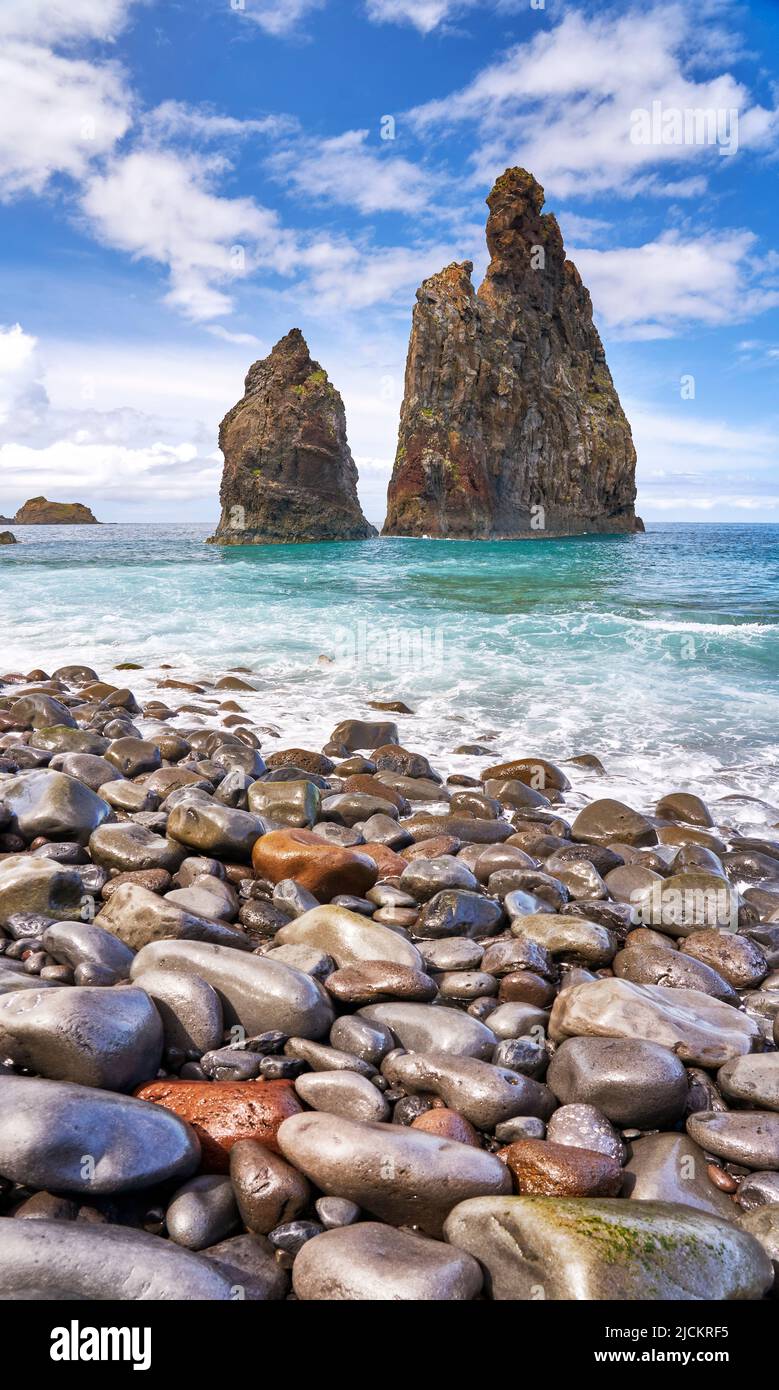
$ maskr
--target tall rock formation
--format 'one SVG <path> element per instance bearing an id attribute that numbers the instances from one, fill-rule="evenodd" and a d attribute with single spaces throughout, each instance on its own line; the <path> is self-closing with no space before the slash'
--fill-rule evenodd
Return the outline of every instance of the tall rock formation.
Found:
<path id="1" fill-rule="evenodd" d="M 220 426 L 219 443 L 225 459 L 220 495 L 222 514 L 213 542 L 233 545 L 363 539 L 377 534 L 363 515 L 357 495 L 357 470 L 348 445 L 343 401 L 319 364 L 312 360 L 300 329 L 293 329 L 273 347 L 268 357 L 254 363 L 246 376 L 244 397 L 227 413 Z"/>
<path id="2" fill-rule="evenodd" d="M 528 171 L 512 167 L 498 179 L 488 199 L 487 241 L 492 260 L 477 294 L 471 282 L 472 262 L 454 263 L 422 283 L 414 308 L 397 453 L 389 491 L 384 534 L 464 538 L 492 538 L 643 529 L 634 512 L 636 457 L 629 425 L 621 407 L 592 318 L 592 302 L 575 266 L 567 259 L 556 217 L 543 213 L 544 191 Z"/>

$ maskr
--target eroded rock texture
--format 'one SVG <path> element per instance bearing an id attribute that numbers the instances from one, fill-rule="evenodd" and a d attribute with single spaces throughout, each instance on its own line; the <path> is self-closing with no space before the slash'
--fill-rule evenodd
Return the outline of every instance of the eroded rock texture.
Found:
<path id="1" fill-rule="evenodd" d="M 407 363 L 398 448 L 389 491 L 384 534 L 469 538 L 502 538 L 549 533 L 622 532 L 643 528 L 634 511 L 636 458 L 630 427 L 622 410 L 593 320 L 591 298 L 572 262 L 567 260 L 556 217 L 543 213 L 544 191 L 528 171 L 512 167 L 498 179 L 488 199 L 487 241 L 492 261 L 477 293 L 471 282 L 472 262 L 453 263 L 424 282 L 417 293 Z"/>
<path id="2" fill-rule="evenodd" d="M 220 495 L 222 514 L 214 541 L 227 545 L 361 539 L 377 534 L 362 513 L 357 494 L 357 470 L 348 445 L 343 401 L 319 363 L 313 361 L 300 329 L 293 329 L 275 345 L 268 357 L 253 364 L 246 377 L 244 397 L 227 413 L 220 427 L 219 443 L 225 459 Z"/>

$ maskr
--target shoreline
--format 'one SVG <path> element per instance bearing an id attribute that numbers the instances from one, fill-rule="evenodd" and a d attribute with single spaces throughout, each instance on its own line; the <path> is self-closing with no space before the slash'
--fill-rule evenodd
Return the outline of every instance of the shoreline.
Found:
<path id="1" fill-rule="evenodd" d="M 738 764 L 722 765 L 708 749 L 696 751 L 697 765 L 676 780 L 670 770 L 692 754 L 681 739 L 663 751 L 662 762 L 656 749 L 637 757 L 625 747 L 617 749 L 606 739 L 583 742 L 569 732 L 562 748 L 546 734 L 532 739 L 524 732 L 495 727 L 501 723 L 490 710 L 463 720 L 447 710 L 439 695 L 417 698 L 421 675 L 384 678 L 381 671 L 374 681 L 357 665 L 322 659 L 323 655 L 297 668 L 267 671 L 240 665 L 206 668 L 193 659 L 143 665 L 130 662 L 125 674 L 141 700 L 154 699 L 167 679 L 174 678 L 193 688 L 183 693 L 178 706 L 202 706 L 174 712 L 170 725 L 206 725 L 219 699 L 214 685 L 223 675 L 239 672 L 252 688 L 239 693 L 249 726 L 262 729 L 266 752 L 287 744 L 324 743 L 334 723 L 352 716 L 372 718 L 372 702 L 410 700 L 410 713 L 397 717 L 402 737 L 427 748 L 443 774 L 477 775 L 486 756 L 496 762 L 510 755 L 517 740 L 565 765 L 578 754 L 595 754 L 605 771 L 596 773 L 581 766 L 570 794 L 578 808 L 589 797 L 607 793 L 636 801 L 639 810 L 652 811 L 652 786 L 647 787 L 648 768 L 659 763 L 665 771 L 656 774 L 654 790 L 659 797 L 674 780 L 686 790 L 705 796 L 709 788 L 716 802 L 737 799 L 755 805 L 755 824 L 779 814 L 779 802 L 770 802 L 770 776 L 761 784 L 751 779 Z M 456 753 L 455 748 L 468 743 L 486 746 L 485 757 Z M 104 670 L 106 680 L 123 679 L 121 661 Z M 64 648 L 45 664 L 48 671 L 69 658 Z M 302 694 L 307 703 L 297 706 Z"/>
<path id="2" fill-rule="evenodd" d="M 6 1061 L 0 1075 L 0 1287 L 22 1297 L 113 1296 L 148 1298 L 268 1299 L 415 1299 L 532 1298 L 531 1283 L 553 1299 L 667 1298 L 760 1299 L 770 1286 L 771 1211 L 779 1213 L 779 838 L 734 815 L 726 822 L 692 794 L 663 787 L 651 815 L 614 800 L 593 759 L 561 765 L 520 746 L 505 761 L 485 747 L 461 753 L 479 773 L 444 772 L 396 711 L 362 708 L 331 726 L 330 739 L 293 746 L 251 720 L 250 670 L 225 671 L 206 691 L 167 673 L 155 699 L 136 700 L 131 667 L 102 682 L 97 671 L 72 664 L 0 681 L 0 1037 Z M 56 1256 L 46 1269 L 35 1262 L 40 1239 Z M 592 1221 L 616 1243 L 607 1261 Z M 580 786 L 594 776 L 604 790 L 592 798 Z M 66 1141 L 78 1114 L 78 1157 Z M 531 1201 L 544 1195 L 550 1224 Z"/>
<path id="3" fill-rule="evenodd" d="M 396 671 L 391 663 L 379 663 L 371 673 L 371 652 L 346 650 L 338 656 L 337 629 L 324 636 L 321 654 L 302 663 L 268 668 L 263 663 L 208 665 L 178 649 L 171 652 L 169 662 L 114 661 L 107 667 L 97 646 L 83 652 L 108 681 L 128 679 L 142 702 L 155 699 L 171 677 L 192 688 L 182 691 L 169 720 L 170 727 L 206 725 L 220 704 L 215 682 L 226 675 L 240 673 L 249 688 L 239 692 L 248 727 L 260 729 L 265 752 L 287 745 L 322 746 L 335 722 L 351 717 L 372 718 L 376 702 L 407 701 L 409 712 L 397 717 L 402 739 L 425 749 L 444 775 L 478 776 L 485 759 L 496 763 L 510 756 L 517 743 L 567 766 L 578 755 L 595 755 L 603 767 L 598 773 L 581 764 L 569 795 L 576 810 L 592 797 L 609 795 L 633 802 L 643 813 L 651 813 L 655 800 L 674 785 L 711 801 L 727 819 L 732 809 L 759 831 L 779 820 L 779 798 L 771 799 L 772 776 L 757 761 L 719 760 L 712 746 L 690 746 L 682 735 L 664 738 L 660 746 L 643 746 L 641 723 L 625 719 L 616 738 L 597 730 L 588 739 L 577 737 L 574 708 L 567 712 L 563 737 L 543 730 L 543 720 L 503 721 L 498 708 L 470 707 L 462 716 L 454 712 L 446 693 L 447 658 L 432 669 L 439 689 L 427 682 L 417 661 Z M 70 644 L 48 651 L 46 660 L 29 668 L 49 671 L 69 661 Z M 467 743 L 485 747 L 483 757 L 455 751 Z M 537 723 L 541 732 L 530 734 L 527 729 Z"/>

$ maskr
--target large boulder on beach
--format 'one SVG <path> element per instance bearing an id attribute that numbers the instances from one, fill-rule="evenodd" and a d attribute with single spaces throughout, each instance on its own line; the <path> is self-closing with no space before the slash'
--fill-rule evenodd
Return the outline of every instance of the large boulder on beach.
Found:
<path id="1" fill-rule="evenodd" d="M 557 1103 L 546 1086 L 513 1070 L 471 1057 L 455 1057 L 446 1052 L 407 1053 L 388 1058 L 383 1065 L 383 1073 L 388 1081 L 409 1093 L 433 1094 L 441 1098 L 447 1107 L 458 1112 L 479 1129 L 491 1131 L 503 1121 L 519 1115 L 535 1116 L 547 1120 Z"/>
<path id="2" fill-rule="evenodd" d="M 367 961 L 379 960 L 422 970 L 422 958 L 415 946 L 390 928 L 368 919 L 343 907 L 332 904 L 313 908 L 280 929 L 274 939 L 280 945 L 301 945 L 315 947 L 331 956 L 340 968 L 355 966 Z"/>
<path id="3" fill-rule="evenodd" d="M 238 1281 L 229 1270 L 170 1241 L 122 1226 L 40 1220 L 28 1221 L 0 1218 L 0 1298 L 64 1301 L 228 1301 L 234 1298 Z"/>
<path id="4" fill-rule="evenodd" d="M 254 363 L 246 376 L 244 397 L 227 413 L 220 426 L 219 445 L 225 460 L 220 495 L 222 513 L 213 542 L 227 545 L 365 539 L 377 533 L 363 515 L 357 493 L 357 471 L 347 440 L 343 401 L 320 364 L 312 359 L 300 329 L 293 329 L 273 347 L 269 356 Z"/>
<path id="5" fill-rule="evenodd" d="M 56 960 L 70 965 L 74 970 L 80 965 L 97 965 L 104 971 L 110 971 L 118 981 L 128 978 L 134 955 L 133 951 L 112 934 L 96 924 L 87 922 L 59 921 L 46 928 L 42 936 L 42 943 L 46 952 Z"/>
<path id="6" fill-rule="evenodd" d="M 371 1024 L 388 1028 L 397 1039 L 398 1045 L 412 1053 L 442 1052 L 459 1058 L 473 1057 L 483 1060 L 490 1060 L 498 1041 L 496 1034 L 482 1022 L 461 1009 L 408 1002 L 392 1002 L 365 1006 L 359 1010 L 359 1015 Z"/>
<path id="7" fill-rule="evenodd" d="M 94 1195 L 145 1189 L 170 1178 L 185 1179 L 199 1166 L 200 1146 L 194 1131 L 176 1116 L 163 1109 L 115 1092 L 52 1080 L 0 1074 L 0 1174 L 31 1188 Z"/>
<path id="8" fill-rule="evenodd" d="M 327 902 L 338 894 L 362 895 L 374 885 L 378 876 L 376 861 L 361 849 L 342 846 L 328 842 L 311 830 L 291 827 L 270 831 L 255 839 L 252 851 L 252 864 L 256 873 L 274 884 L 291 878 L 322 902 Z"/>
<path id="9" fill-rule="evenodd" d="M 472 1257 L 441 1242 L 376 1222 L 361 1222 L 357 1225 L 324 1232 L 306 1243 L 296 1259 L 293 1272 L 293 1285 L 298 1301 L 461 1301 L 474 1299 L 482 1288 L 482 1274 L 478 1264 Z"/>
<path id="10" fill-rule="evenodd" d="M 768 1052 L 733 1059 L 720 1069 L 717 1076 L 717 1086 L 728 1101 L 761 1109 L 779 1111 L 779 1052 Z"/>
<path id="11" fill-rule="evenodd" d="M 250 858 L 253 846 L 266 829 L 265 821 L 258 815 L 223 805 L 206 796 L 194 797 L 189 795 L 170 810 L 167 826 L 167 836 L 188 848 L 204 855 L 221 856 L 236 860 L 244 861 Z"/>
<path id="12" fill-rule="evenodd" d="M 161 1019 L 166 1049 L 177 1049 L 185 1055 L 199 1057 L 221 1045 L 224 1030 L 223 1013 L 220 999 L 214 988 L 198 975 L 150 968 L 137 973 L 133 983 L 151 998 Z"/>
<path id="13" fill-rule="evenodd" d="M 199 976 L 215 989 L 222 1003 L 225 1025 L 229 1028 L 237 1024 L 250 1036 L 277 1029 L 289 1036 L 321 1039 L 333 1023 L 333 1008 L 323 989 L 308 975 L 281 962 L 218 945 L 192 940 L 157 940 L 143 947 L 136 956 L 131 973 L 133 980 L 139 979 L 145 971 L 152 969 Z"/>
<path id="14" fill-rule="evenodd" d="M 586 844 L 607 845 L 613 842 L 635 846 L 647 846 L 657 843 L 657 834 L 650 821 L 640 813 L 612 798 L 603 798 L 591 802 L 581 810 L 573 822 L 571 833 L 574 840 Z"/>
<path id="15" fill-rule="evenodd" d="M 331 733 L 329 743 L 347 753 L 351 753 L 363 750 L 368 751 L 379 749 L 385 745 L 398 745 L 399 735 L 397 725 L 390 721 L 365 721 L 354 719 L 347 719 L 339 723 Z"/>
<path id="16" fill-rule="evenodd" d="M 726 1220 L 734 1221 L 739 1211 L 729 1196 L 710 1181 L 704 1152 L 685 1133 L 653 1133 L 632 1141 L 629 1160 L 624 1169 L 623 1195 L 633 1200 L 672 1202 L 702 1210 Z"/>
<path id="17" fill-rule="evenodd" d="M 37 691 L 30 694 L 23 695 L 12 703 L 8 712 L 10 718 L 18 727 L 35 729 L 47 726 L 65 726 L 76 729 L 76 721 L 68 707 L 54 696 L 41 691 Z"/>
<path id="18" fill-rule="evenodd" d="M 97 920 L 100 927 L 111 933 L 133 950 L 139 951 L 151 942 L 181 940 L 196 943 L 210 942 L 225 948 L 233 948 L 234 954 L 252 949 L 252 943 L 244 933 L 215 918 L 209 918 L 187 910 L 176 902 L 162 897 L 137 882 L 127 881 L 119 885 L 101 911 Z"/>
<path id="19" fill-rule="evenodd" d="M 767 1110 L 751 1109 L 742 1111 L 724 1112 L 700 1111 L 687 1117 L 687 1131 L 691 1138 L 705 1150 L 718 1156 L 727 1162 L 758 1170 L 779 1171 L 779 1113 Z"/>
<path id="20" fill-rule="evenodd" d="M 81 878 L 76 869 L 58 863 L 46 857 L 37 858 L 24 855 L 12 855 L 0 860 L 0 927 L 6 926 L 17 914 L 42 914 L 43 918 L 77 920 L 81 915 L 85 895 Z"/>
<path id="21" fill-rule="evenodd" d="M 737 990 L 757 988 L 768 973 L 768 965 L 765 954 L 757 943 L 744 936 L 714 928 L 704 928 L 692 932 L 680 942 L 680 952 L 706 964 L 713 969 Z"/>
<path id="22" fill-rule="evenodd" d="M 12 828 L 28 842 L 41 835 L 51 839 L 86 841 L 110 814 L 110 806 L 85 785 L 64 773 L 42 768 L 21 772 L 0 782 L 0 806 L 4 806 L 10 814 Z"/>
<path id="23" fill-rule="evenodd" d="M 463 1143 L 434 1136 L 406 1126 L 356 1122 L 340 1116 L 313 1112 L 286 1119 L 277 1133 L 282 1154 L 323 1193 L 349 1199 L 392 1226 L 416 1225 L 427 1235 L 439 1236 L 445 1217 L 457 1203 L 469 1196 L 507 1193 L 512 1185 L 508 1171 L 497 1157 Z"/>
<path id="24" fill-rule="evenodd" d="M 621 979 L 604 979 L 577 985 L 558 995 L 551 1013 L 549 1031 L 555 1042 L 577 1036 L 639 1038 L 658 1043 L 676 1052 L 682 1061 L 705 1067 L 716 1067 L 753 1049 L 759 1037 L 759 1026 L 746 1014 L 697 990 L 631 983 Z"/>
<path id="25" fill-rule="evenodd" d="M 685 1067 L 672 1048 L 638 1038 L 577 1036 L 560 1043 L 553 1056 L 547 1074 L 547 1083 L 562 1104 L 583 1103 L 595 1106 L 618 1127 L 636 1127 L 643 1130 L 658 1128 L 674 1123 L 684 1114 L 689 1090 Z"/>
<path id="26" fill-rule="evenodd" d="M 108 869 L 123 872 L 163 869 L 173 872 L 178 868 L 185 855 L 184 849 L 174 841 L 154 833 L 142 825 L 131 822 L 119 822 L 101 826 L 90 836 L 89 847 L 92 860 Z"/>
<path id="27" fill-rule="evenodd" d="M 128 1091 L 156 1072 L 162 1058 L 163 1026 L 152 999 L 141 989 L 112 989 L 73 986 L 61 989 L 43 989 L 36 993 L 10 993 L 0 997 L 0 1055 L 20 1067 L 50 1078 L 116 1091 Z"/>
<path id="28" fill-rule="evenodd" d="M 569 779 L 559 766 L 545 758 L 537 756 L 522 756 L 486 768 L 482 774 L 482 781 L 519 782 L 537 792 L 543 792 L 548 790 L 565 791 L 570 789 Z M 534 803 L 523 801 L 523 805 Z"/>
<path id="29" fill-rule="evenodd" d="M 450 1213 L 443 1231 L 448 1242 L 476 1257 L 485 1269 L 487 1286 L 495 1300 L 604 1300 L 625 1301 L 758 1300 L 772 1286 L 772 1263 L 759 1241 L 735 1225 L 690 1207 L 664 1202 L 636 1202 L 605 1198 L 485 1197 L 462 1202 Z"/>

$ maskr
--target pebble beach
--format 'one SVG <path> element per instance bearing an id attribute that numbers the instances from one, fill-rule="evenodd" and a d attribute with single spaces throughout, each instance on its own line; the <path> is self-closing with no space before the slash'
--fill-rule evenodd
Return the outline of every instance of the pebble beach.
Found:
<path id="1" fill-rule="evenodd" d="M 361 702 L 306 747 L 286 736 L 283 719 L 263 727 L 259 673 L 248 666 L 184 678 L 178 670 L 99 669 L 78 662 L 0 675 L 0 1297 L 247 1300 L 759 1300 L 770 1296 L 779 1256 L 779 814 L 765 786 L 713 797 L 665 782 L 628 801 L 596 752 L 452 741 L 450 760 L 425 744 L 404 700 Z"/>

